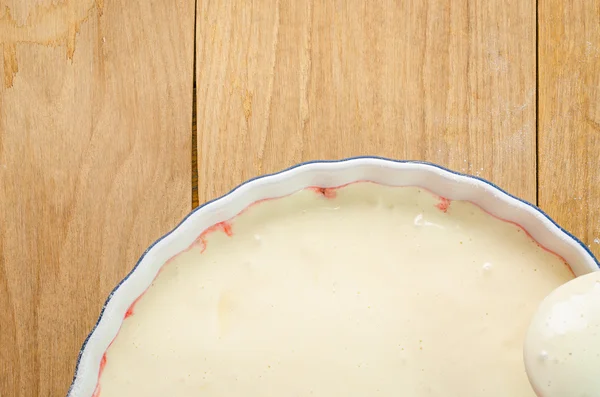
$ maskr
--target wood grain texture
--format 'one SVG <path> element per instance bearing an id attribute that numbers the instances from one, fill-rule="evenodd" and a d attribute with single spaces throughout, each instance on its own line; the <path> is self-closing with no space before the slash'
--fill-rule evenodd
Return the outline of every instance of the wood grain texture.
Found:
<path id="1" fill-rule="evenodd" d="M 272 1 L 235 2 L 199 0 L 197 6 L 196 52 L 197 60 L 198 168 L 200 202 L 222 194 L 244 180 L 259 174 L 275 171 L 305 160 L 326 158 L 333 159 L 359 155 L 378 155 L 401 159 L 424 159 L 487 178 L 523 198 L 536 201 L 535 83 L 535 1 L 487 0 L 460 2 L 382 0 L 374 2 Z"/>
<path id="2" fill-rule="evenodd" d="M 547 0 L 539 3 L 539 170 L 539 205 L 564 227 L 583 239 L 596 255 L 600 258 L 600 0 Z"/>
<path id="3" fill-rule="evenodd" d="M 148 245 L 175 225 L 190 209 L 191 174 L 190 169 L 193 63 L 194 1 L 91 0 L 35 1 L 0 1 L 0 41 L 3 59 L 0 68 L 0 396 L 64 396 L 70 383 L 80 345 L 96 321 L 103 301 Z"/>

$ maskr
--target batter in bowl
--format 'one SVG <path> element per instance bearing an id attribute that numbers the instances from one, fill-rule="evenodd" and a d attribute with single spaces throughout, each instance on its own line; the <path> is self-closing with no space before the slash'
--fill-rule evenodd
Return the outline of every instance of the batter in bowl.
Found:
<path id="1" fill-rule="evenodd" d="M 600 379 L 597 372 L 600 365 L 600 270 L 576 278 L 552 291 L 542 302 L 533 317 L 524 344 L 524 359 L 530 381 L 540 397 L 592 397 L 600 395 Z"/>
<path id="2" fill-rule="evenodd" d="M 531 397 L 535 395 L 526 377 L 521 350 L 529 322 L 540 301 L 551 291 L 574 277 L 560 258 L 538 246 L 520 227 L 494 218 L 471 203 L 445 200 L 423 189 L 412 187 L 388 187 L 365 182 L 336 189 L 307 189 L 287 197 L 258 203 L 228 222 L 220 224 L 199 239 L 199 243 L 170 261 L 129 313 L 106 355 L 96 394 L 102 397 L 199 396 L 213 397 L 350 396 L 458 396 Z"/>

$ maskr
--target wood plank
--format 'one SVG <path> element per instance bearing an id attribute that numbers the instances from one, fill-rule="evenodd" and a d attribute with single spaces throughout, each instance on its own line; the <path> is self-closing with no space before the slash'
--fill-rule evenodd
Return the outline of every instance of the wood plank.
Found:
<path id="1" fill-rule="evenodd" d="M 536 199 L 535 74 L 535 2 L 516 0 L 482 0 L 459 2 L 381 0 L 376 2 L 262 1 L 238 3 L 199 0 L 197 8 L 197 86 L 199 198 L 201 202 L 222 194 L 244 180 L 259 174 L 276 171 L 304 160 L 340 158 L 359 155 L 378 155 L 401 159 L 424 159 L 487 178 L 523 198 L 532 201 Z"/>
<path id="2" fill-rule="evenodd" d="M 600 0 L 546 0 L 539 4 L 539 164 L 539 205 L 563 226 L 585 241 L 596 256 L 600 255 Z"/>
<path id="3" fill-rule="evenodd" d="M 0 396 L 59 396 L 67 393 L 80 345 L 92 327 L 109 292 L 132 267 L 145 248 L 181 220 L 190 209 L 191 182 L 190 167 L 193 63 L 194 1 L 150 2 L 139 0 L 87 0 L 44 1 L 20 0 L 0 6 L 0 43 L 3 59 L 0 65 L 0 341 Z"/>

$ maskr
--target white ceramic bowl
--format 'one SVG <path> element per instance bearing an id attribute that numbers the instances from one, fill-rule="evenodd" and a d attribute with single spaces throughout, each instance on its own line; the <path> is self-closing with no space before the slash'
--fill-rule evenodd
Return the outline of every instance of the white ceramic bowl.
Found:
<path id="1" fill-rule="evenodd" d="M 569 263 L 574 273 L 579 276 L 599 269 L 599 263 L 583 243 L 559 226 L 538 208 L 507 193 L 491 183 L 480 178 L 457 173 L 433 164 L 413 161 L 400 161 L 371 157 L 362 157 L 336 161 L 320 161 L 300 164 L 279 173 L 260 177 L 246 182 L 224 196 L 199 207 L 190 214 L 173 230 L 161 238 L 146 250 L 131 272 L 116 287 L 110 294 L 103 307 L 98 321 L 83 345 L 79 355 L 73 381 L 67 397 L 91 397 L 96 386 L 101 360 L 110 343 L 116 335 L 129 307 L 149 286 L 165 262 L 191 245 L 204 230 L 217 223 L 231 218 L 256 201 L 284 196 L 310 186 L 335 187 L 357 181 L 369 181 L 392 186 L 419 186 L 451 200 L 466 200 L 474 203 L 493 215 L 520 225 L 540 244 L 561 256 Z"/>

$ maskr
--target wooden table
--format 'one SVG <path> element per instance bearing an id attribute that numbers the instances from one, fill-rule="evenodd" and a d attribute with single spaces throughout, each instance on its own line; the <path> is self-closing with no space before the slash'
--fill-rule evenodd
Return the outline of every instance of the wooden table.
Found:
<path id="1" fill-rule="evenodd" d="M 0 0 L 0 41 L 3 61 L 0 65 L 0 396 L 63 396 L 70 383 L 79 347 L 97 318 L 104 299 L 149 244 L 176 225 L 197 204 L 222 194 L 246 179 L 311 159 L 374 155 L 403 159 L 423 159 L 486 178 L 512 193 L 537 204 L 600 255 L 600 0 L 540 0 L 536 0 L 402 1 L 313 1 L 135 0 Z"/>

